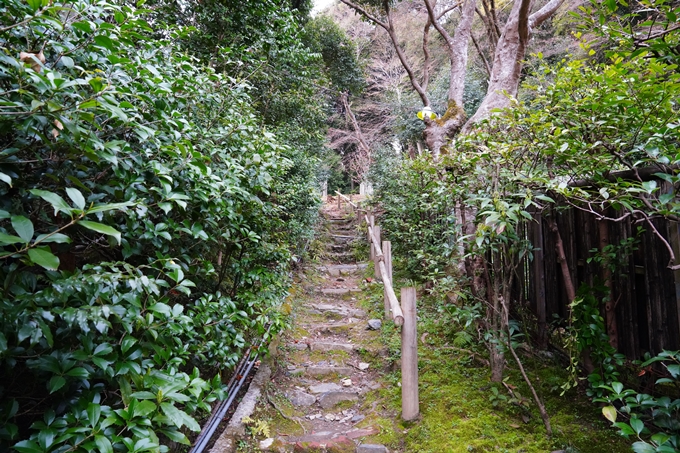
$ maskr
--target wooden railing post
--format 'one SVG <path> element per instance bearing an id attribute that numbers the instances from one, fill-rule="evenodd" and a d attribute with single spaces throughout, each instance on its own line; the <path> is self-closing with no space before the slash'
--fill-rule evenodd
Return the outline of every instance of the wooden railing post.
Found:
<path id="1" fill-rule="evenodd" d="M 419 416 L 418 373 L 417 337 L 416 316 L 416 291 L 414 287 L 401 288 L 401 302 L 404 318 L 404 323 L 402 329 L 402 352 L 401 357 L 402 379 L 402 419 L 406 421 L 411 421 L 415 419 Z"/>
<path id="2" fill-rule="evenodd" d="M 382 280 L 379 266 L 380 258 L 374 252 L 374 273 L 376 280 Z M 373 229 L 373 234 L 377 244 L 381 244 L 381 230 L 379 225 L 375 225 Z"/>
<path id="3" fill-rule="evenodd" d="M 371 239 L 371 236 L 374 230 L 375 223 L 374 222 L 374 216 L 370 214 L 369 219 L 369 226 L 368 239 L 370 246 L 370 259 L 374 261 L 374 256 L 375 252 L 374 245 Z"/>
<path id="4" fill-rule="evenodd" d="M 384 262 L 387 272 L 389 279 L 389 284 L 391 285 L 393 280 L 392 277 L 392 268 L 391 245 L 391 241 L 382 241 L 382 250 L 384 258 Z M 385 318 L 386 320 L 391 318 L 391 307 L 387 291 L 384 291 L 384 300 Z M 388 284 L 388 282 L 384 282 L 384 286 Z"/>

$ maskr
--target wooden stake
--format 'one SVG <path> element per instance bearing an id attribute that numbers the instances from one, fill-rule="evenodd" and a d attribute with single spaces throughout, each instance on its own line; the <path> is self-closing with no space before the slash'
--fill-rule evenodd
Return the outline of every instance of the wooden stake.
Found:
<path id="1" fill-rule="evenodd" d="M 384 258 L 384 262 L 389 279 L 389 282 L 384 282 L 384 286 L 392 285 L 392 269 L 391 246 L 391 241 L 382 241 L 382 250 Z M 387 291 L 384 291 L 384 299 L 385 319 L 387 320 L 391 318 L 391 304 L 388 295 Z"/>
<path id="2" fill-rule="evenodd" d="M 416 291 L 414 287 L 401 288 L 401 301 L 404 317 L 404 324 L 402 328 L 402 352 L 401 356 L 402 378 L 402 419 L 406 421 L 411 421 L 419 417 L 418 374 L 417 337 L 416 314 Z"/>
<path id="3" fill-rule="evenodd" d="M 379 267 L 379 262 L 378 255 L 374 252 L 374 275 L 377 280 L 382 280 L 382 279 Z M 381 231 L 380 226 L 376 225 L 374 228 L 373 232 L 376 245 L 380 246 L 379 245 L 381 242 L 380 235 L 381 237 Z"/>

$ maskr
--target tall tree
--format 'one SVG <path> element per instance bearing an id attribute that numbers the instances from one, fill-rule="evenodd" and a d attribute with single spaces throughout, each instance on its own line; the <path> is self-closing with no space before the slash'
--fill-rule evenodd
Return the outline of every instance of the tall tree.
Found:
<path id="1" fill-rule="evenodd" d="M 553 15 L 565 0 L 551 0 L 533 13 L 532 0 L 514 0 L 509 14 L 504 24 L 500 24 L 494 0 L 482 0 L 480 9 L 477 0 L 450 1 L 422 0 L 427 12 L 426 21 L 423 27 L 423 48 L 422 69 L 418 72 L 405 53 L 396 29 L 393 12 L 394 2 L 390 0 L 340 0 L 368 20 L 386 31 L 401 63 L 407 74 L 413 90 L 417 93 L 424 107 L 430 107 L 432 103 L 428 87 L 429 81 L 430 57 L 428 47 L 432 27 L 440 35 L 447 50 L 449 63 L 449 84 L 447 96 L 447 109 L 439 118 L 425 119 L 424 140 L 435 156 L 439 155 L 449 139 L 460 133 L 468 131 L 478 122 L 488 117 L 493 109 L 509 107 L 511 97 L 517 95 L 522 65 L 528 40 L 533 30 Z M 469 42 L 479 47 L 472 34 L 472 26 L 475 13 L 481 17 L 494 51 L 492 61 L 483 60 L 490 77 L 487 93 L 476 112 L 468 118 L 463 108 L 463 98 L 469 55 Z M 455 13 L 459 18 L 451 32 L 449 28 Z"/>

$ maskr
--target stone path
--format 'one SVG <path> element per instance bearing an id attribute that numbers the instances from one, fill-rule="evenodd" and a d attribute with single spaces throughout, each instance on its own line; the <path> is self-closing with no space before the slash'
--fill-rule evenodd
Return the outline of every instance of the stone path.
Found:
<path id="1" fill-rule="evenodd" d="M 305 294 L 296 296 L 294 302 L 294 328 L 282 340 L 267 393 L 259 402 L 274 414 L 268 423 L 269 437 L 254 444 L 254 451 L 291 452 L 377 453 L 389 452 L 375 440 L 381 429 L 371 423 L 367 415 L 376 410 L 375 394 L 382 385 L 379 370 L 374 369 L 382 362 L 371 360 L 383 354 L 379 339 L 380 320 L 369 320 L 365 310 L 358 306 L 365 264 L 355 262 L 350 248 L 358 233 L 350 219 L 343 218 L 328 205 L 323 213 L 328 229 L 325 258 L 314 272 L 308 273 Z"/>

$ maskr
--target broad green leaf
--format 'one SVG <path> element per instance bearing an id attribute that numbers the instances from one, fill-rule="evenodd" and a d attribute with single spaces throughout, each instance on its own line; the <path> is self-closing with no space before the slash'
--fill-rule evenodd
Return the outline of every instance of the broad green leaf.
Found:
<path id="1" fill-rule="evenodd" d="M 124 202 L 120 203 L 111 203 L 93 206 L 93 207 L 87 210 L 87 214 L 102 212 L 113 210 L 117 210 L 134 205 L 136 203 L 130 202 Z"/>
<path id="2" fill-rule="evenodd" d="M 70 243 L 73 241 L 69 237 L 61 233 L 55 233 L 50 235 L 46 234 L 42 234 L 36 237 L 36 242 L 51 243 Z"/>
<path id="3" fill-rule="evenodd" d="M 82 367 L 75 367 L 66 372 L 66 375 L 74 377 L 83 378 L 88 378 L 90 373 L 84 368 Z"/>
<path id="4" fill-rule="evenodd" d="M 163 412 L 172 422 L 177 428 L 181 428 L 184 424 L 193 431 L 200 431 L 200 427 L 196 421 L 182 410 L 178 409 L 172 404 L 167 402 L 160 403 L 160 405 Z"/>
<path id="5" fill-rule="evenodd" d="M 95 443 L 97 446 L 98 451 L 101 453 L 113 453 L 113 449 L 112 445 L 110 441 L 106 436 L 100 435 L 95 435 Z"/>
<path id="6" fill-rule="evenodd" d="M 66 381 L 64 377 L 60 376 L 56 375 L 58 376 L 52 376 L 48 384 L 48 390 L 52 393 L 56 392 L 57 391 L 63 387 L 66 383 Z"/>
<path id="7" fill-rule="evenodd" d="M 27 4 L 30 6 L 34 13 L 42 6 L 42 1 L 40 0 L 26 0 Z"/>
<path id="8" fill-rule="evenodd" d="M 4 219 L 11 218 L 11 217 L 10 213 L 4 210 L 0 210 L 0 219 Z"/>
<path id="9" fill-rule="evenodd" d="M 16 450 L 20 453 L 43 453 L 44 451 L 38 444 L 31 440 L 26 440 L 16 443 L 12 448 Z"/>
<path id="10" fill-rule="evenodd" d="M 62 197 L 52 192 L 47 191 L 43 190 L 33 189 L 28 192 L 34 195 L 41 197 L 41 198 L 51 204 L 55 211 L 54 210 L 55 215 L 60 212 L 70 215 L 72 211 L 72 209 L 66 202 Z"/>
<path id="11" fill-rule="evenodd" d="M 0 233 L 0 244 L 5 244 L 9 245 L 19 243 L 25 243 L 28 241 L 25 241 L 21 238 L 17 236 L 7 234 L 3 233 Z"/>
<path id="12" fill-rule="evenodd" d="M 156 410 L 158 408 L 154 402 L 148 400 L 144 400 L 139 402 L 136 406 L 134 411 L 134 415 L 140 417 L 145 417 Z"/>
<path id="13" fill-rule="evenodd" d="M 141 400 L 155 400 L 157 396 L 157 395 L 152 392 L 148 391 L 139 391 L 131 394 L 130 396 Z"/>
<path id="14" fill-rule="evenodd" d="M 631 419 L 629 423 L 638 436 L 642 432 L 644 428 L 644 424 L 640 419 L 636 418 L 631 418 Z"/>
<path id="15" fill-rule="evenodd" d="M 62 65 L 67 68 L 72 68 L 74 65 L 74 61 L 71 57 L 64 55 L 59 60 Z"/>
<path id="16" fill-rule="evenodd" d="M 44 248 L 32 248 L 28 250 L 28 255 L 32 262 L 48 270 L 57 270 L 60 262 L 58 257 L 57 257 L 48 250 Z"/>
<path id="17" fill-rule="evenodd" d="M 613 406 L 606 406 L 602 408 L 602 412 L 605 417 L 606 418 L 613 423 L 616 422 L 617 416 L 617 412 L 615 407 Z"/>
<path id="18" fill-rule="evenodd" d="M 84 210 L 85 206 L 85 199 L 80 191 L 76 188 L 68 187 L 66 190 L 68 196 L 80 210 Z"/>
<path id="19" fill-rule="evenodd" d="M 12 186 L 12 180 L 10 176 L 2 172 L 0 172 L 0 181 L 2 181 L 9 185 L 11 188 Z"/>
<path id="20" fill-rule="evenodd" d="M 94 42 L 98 45 L 107 49 L 111 51 L 114 51 L 116 47 L 114 43 L 108 36 L 103 35 L 99 35 L 94 38 Z"/>
<path id="21" fill-rule="evenodd" d="M 34 232 L 34 228 L 32 222 L 27 218 L 23 216 L 11 216 L 11 222 L 13 227 L 16 232 L 26 244 L 32 240 Z"/>
<path id="22" fill-rule="evenodd" d="M 101 414 L 101 404 L 90 403 L 87 408 L 88 420 L 91 427 L 96 427 L 99 421 Z"/>
<path id="23" fill-rule="evenodd" d="M 669 203 L 670 202 L 674 199 L 674 194 L 672 193 L 667 193 L 659 196 L 659 199 L 660 203 L 665 204 Z"/>
<path id="24" fill-rule="evenodd" d="M 171 310 L 170 306 L 164 303 L 160 302 L 149 307 L 149 310 L 166 315 L 171 315 Z"/>
<path id="25" fill-rule="evenodd" d="M 76 223 L 82 226 L 96 232 L 114 237 L 119 245 L 121 241 L 121 233 L 115 229 L 107 225 L 96 222 L 82 220 Z"/>
<path id="26" fill-rule="evenodd" d="M 178 431 L 174 429 L 161 429 L 159 431 L 173 441 L 185 445 L 192 445 L 188 439 L 185 435 Z"/>
<path id="27" fill-rule="evenodd" d="M 4 353 L 7 349 L 7 342 L 6 338 L 2 332 L 0 332 L 0 354 Z"/>
<path id="28" fill-rule="evenodd" d="M 656 449 L 651 445 L 647 443 L 642 441 L 638 441 L 638 442 L 633 443 L 632 448 L 635 453 L 656 453 Z"/>

